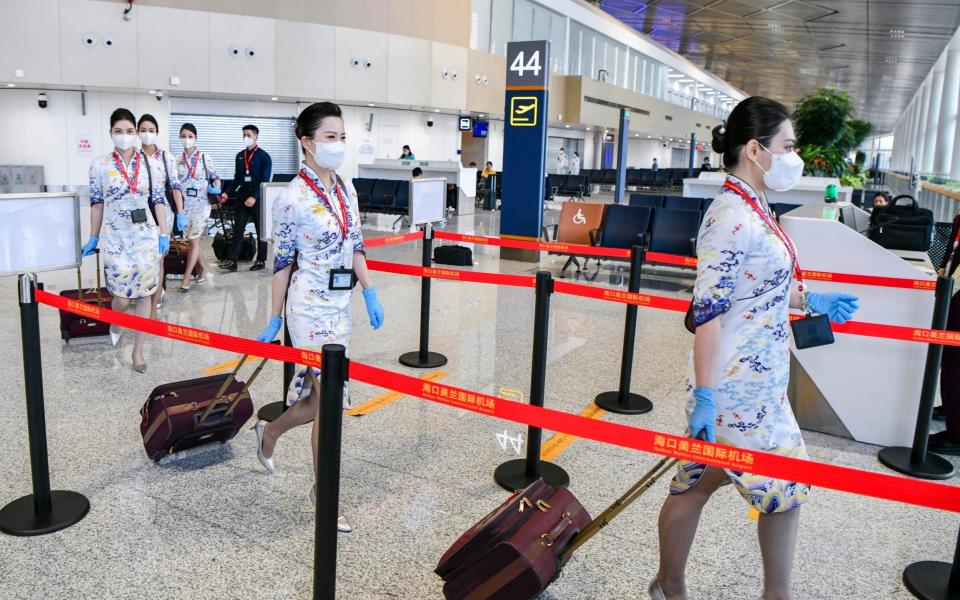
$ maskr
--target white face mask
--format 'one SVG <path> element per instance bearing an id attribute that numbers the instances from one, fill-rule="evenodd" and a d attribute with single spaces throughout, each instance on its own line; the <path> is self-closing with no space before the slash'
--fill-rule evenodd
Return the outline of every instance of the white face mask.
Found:
<path id="1" fill-rule="evenodd" d="M 774 154 L 761 144 L 761 148 L 772 156 L 772 164 L 768 170 L 764 170 L 757 161 L 753 161 L 764 173 L 763 180 L 767 188 L 777 192 L 784 192 L 796 187 L 803 175 L 804 161 L 797 153 L 792 151 L 782 154 Z"/>
<path id="2" fill-rule="evenodd" d="M 337 170 L 343 163 L 345 155 L 345 143 L 341 141 L 324 143 L 319 143 L 314 140 L 315 148 L 313 153 L 314 159 L 317 165 L 322 168 Z"/>
<path id="3" fill-rule="evenodd" d="M 255 145 L 255 141 L 253 137 L 246 136 L 245 135 L 243 139 L 244 141 L 244 147 L 249 148 Z"/>
<path id="4" fill-rule="evenodd" d="M 121 151 L 130 149 L 135 145 L 136 137 L 135 135 L 118 134 L 120 135 L 112 135 L 112 140 L 116 148 Z"/>
<path id="5" fill-rule="evenodd" d="M 143 132 L 139 134 L 139 136 L 141 141 L 143 145 L 153 145 L 155 142 L 157 137 L 157 133 L 149 132 Z"/>
<path id="6" fill-rule="evenodd" d="M 181 143 L 185 149 L 189 149 L 193 148 L 196 144 L 196 139 L 194 138 L 184 137 L 186 138 L 180 138 Z"/>

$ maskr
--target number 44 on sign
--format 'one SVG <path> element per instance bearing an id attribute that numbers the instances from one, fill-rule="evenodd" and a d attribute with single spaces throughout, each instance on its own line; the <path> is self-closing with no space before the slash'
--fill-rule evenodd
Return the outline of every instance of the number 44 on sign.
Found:
<path id="1" fill-rule="evenodd" d="M 519 52 L 514 59 L 510 67 L 510 71 L 516 72 L 519 77 L 523 77 L 527 71 L 532 71 L 535 77 L 539 76 L 542 68 L 540 64 L 540 51 L 538 50 L 531 54 L 529 61 L 524 62 L 525 54 L 523 51 Z"/>

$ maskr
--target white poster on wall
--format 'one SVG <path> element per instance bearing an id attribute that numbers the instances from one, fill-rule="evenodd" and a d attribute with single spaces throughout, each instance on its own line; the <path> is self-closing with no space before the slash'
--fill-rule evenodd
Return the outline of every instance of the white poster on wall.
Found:
<path id="1" fill-rule="evenodd" d="M 93 153 L 93 136 L 88 133 L 82 133 L 75 136 L 74 151 L 77 156 L 91 156 Z"/>

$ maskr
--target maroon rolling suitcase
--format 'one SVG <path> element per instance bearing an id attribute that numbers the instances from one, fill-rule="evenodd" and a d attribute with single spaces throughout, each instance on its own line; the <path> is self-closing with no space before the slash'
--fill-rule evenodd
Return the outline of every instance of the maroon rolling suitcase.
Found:
<path id="1" fill-rule="evenodd" d="M 68 342 L 73 338 L 108 336 L 110 324 L 63 310 L 59 310 L 61 338 Z M 77 277 L 78 289 L 60 291 L 60 297 L 77 300 L 110 309 L 112 297 L 107 287 L 101 287 L 99 249 L 94 251 L 96 258 L 96 288 L 83 289 L 81 269 L 77 268 Z"/>
<path id="2" fill-rule="evenodd" d="M 461 536 L 442 557 L 435 571 L 445 582 L 443 593 L 447 600 L 521 600 L 534 598 L 553 582 L 574 551 L 593 536 L 676 464 L 676 459 L 664 458 L 615 502 L 593 521 L 578 500 L 567 489 L 553 487 L 539 480 L 514 495 Z"/>
<path id="3" fill-rule="evenodd" d="M 170 249 L 163 259 L 165 278 L 183 279 L 182 278 L 186 269 L 187 260 L 190 249 L 190 241 L 181 239 L 173 239 L 170 243 Z M 194 275 L 200 275 L 199 263 L 194 266 L 192 273 Z"/>
<path id="4" fill-rule="evenodd" d="M 164 384 L 155 388 L 141 409 L 142 420 L 140 427 L 146 453 L 152 460 L 157 461 L 169 454 L 213 442 L 223 443 L 233 438 L 254 413 L 249 388 L 264 366 L 267 359 L 262 360 L 246 383 L 237 379 L 236 375 L 248 357 L 244 355 L 232 373 Z"/>

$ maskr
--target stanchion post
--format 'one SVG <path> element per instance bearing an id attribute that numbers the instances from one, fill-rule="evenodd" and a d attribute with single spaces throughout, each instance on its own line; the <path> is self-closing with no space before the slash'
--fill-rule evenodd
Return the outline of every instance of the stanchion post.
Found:
<path id="1" fill-rule="evenodd" d="M 339 504 L 343 392 L 348 373 L 348 361 L 345 355 L 345 347 L 337 344 L 329 344 L 322 347 L 321 388 L 321 399 L 319 411 L 318 453 L 316 463 L 316 500 L 314 578 L 314 599 L 334 600 L 336 592 L 336 564 Z"/>
<path id="2" fill-rule="evenodd" d="M 563 469 L 552 463 L 541 460 L 541 428 L 529 426 L 527 438 L 527 455 L 525 459 L 517 459 L 505 462 L 496 468 L 494 478 L 497 484 L 510 491 L 520 490 L 542 477 L 545 482 L 551 485 L 566 487 L 569 483 L 569 476 Z M 535 316 L 534 327 L 533 356 L 531 372 L 531 380 L 530 405 L 543 407 L 544 399 L 549 327 L 549 314 L 550 300 L 553 290 L 553 282 L 551 274 L 546 271 L 539 271 L 536 276 Z"/>
<path id="3" fill-rule="evenodd" d="M 630 392 L 634 353 L 638 306 L 629 302 L 626 307 L 626 313 L 619 387 L 616 391 L 602 392 L 595 397 L 595 404 L 606 411 L 622 414 L 642 414 L 650 411 L 653 407 L 652 402 L 644 396 Z M 631 254 L 630 275 L 628 287 L 629 292 L 634 293 L 639 292 L 640 281 L 642 268 L 645 258 L 645 247 L 638 245 L 633 245 Z"/>
<path id="4" fill-rule="evenodd" d="M 421 280 L 420 338 L 418 351 L 405 353 L 399 357 L 399 362 L 405 366 L 416 368 L 435 368 L 446 364 L 448 359 L 444 355 L 429 351 L 430 292 L 431 284 L 431 278 L 424 275 Z M 432 264 L 432 251 L 433 233 L 431 224 L 427 224 L 424 231 L 422 264 L 423 268 L 430 268 Z"/>
<path id="5" fill-rule="evenodd" d="M 914 596 L 923 600 L 954 600 L 960 597 L 960 532 L 958 536 L 952 564 L 939 561 L 922 561 L 910 564 L 904 571 L 902 578 L 905 586 Z"/>
<path id="6" fill-rule="evenodd" d="M 48 534 L 68 527 L 79 521 L 88 513 L 90 505 L 86 497 L 76 492 L 50 489 L 47 440 L 46 436 L 38 305 L 35 298 L 37 282 L 34 274 L 19 276 L 19 298 L 26 404 L 27 425 L 29 442 L 33 493 L 13 501 L 0 509 L 0 531 L 12 535 L 27 536 Z"/>
<path id="7" fill-rule="evenodd" d="M 933 410 L 933 405 L 938 387 L 940 366 L 943 350 L 942 344 L 930 343 L 928 349 L 916 422 L 914 439 L 912 447 L 886 447 L 878 453 L 878 460 L 887 467 L 899 472 L 919 478 L 939 480 L 953 478 L 955 470 L 949 460 L 928 451 L 928 439 Z M 953 286 L 952 278 L 945 276 L 939 276 L 936 285 L 934 311 L 931 328 L 942 331 L 946 327 Z"/>

